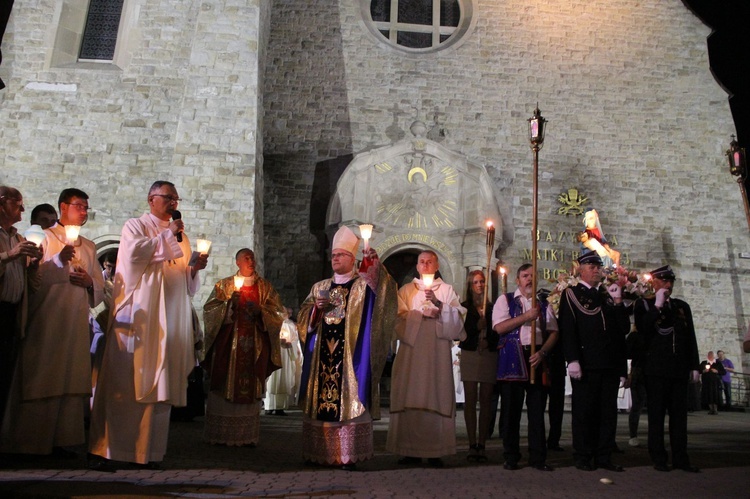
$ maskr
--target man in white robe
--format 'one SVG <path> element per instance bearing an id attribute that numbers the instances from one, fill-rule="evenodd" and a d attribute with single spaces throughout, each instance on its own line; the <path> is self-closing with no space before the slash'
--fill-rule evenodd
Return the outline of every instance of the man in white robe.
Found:
<path id="1" fill-rule="evenodd" d="M 45 231 L 44 254 L 39 270 L 42 286 L 30 296 L 28 326 L 21 347 L 19 361 L 14 378 L 10 400 L 11 414 L 4 423 L 2 433 L 2 451 L 73 458 L 74 453 L 63 447 L 85 444 L 84 406 L 91 392 L 89 308 L 97 305 L 103 300 L 103 282 L 93 242 L 81 236 L 66 235 L 66 227 L 83 225 L 87 219 L 89 207 L 87 193 L 72 188 L 61 191 L 58 202 L 60 221 Z"/>
<path id="2" fill-rule="evenodd" d="M 263 404 L 266 415 L 286 415 L 284 410 L 297 405 L 302 366 L 303 355 L 296 324 L 289 318 L 292 312 L 290 308 L 286 308 L 286 316 L 281 326 L 280 338 L 281 342 L 281 369 L 274 371 L 266 381 L 266 393 Z"/>
<path id="3" fill-rule="evenodd" d="M 194 343 L 191 298 L 199 288 L 198 271 L 206 267 L 208 256 L 203 254 L 189 266 L 191 253 L 189 240 L 183 233 L 184 225 L 181 219 L 171 220 L 179 201 L 177 190 L 171 182 L 156 181 L 147 195 L 151 213 L 127 221 L 122 230 L 117 262 L 111 321 L 108 328 L 105 350 L 92 410 L 90 438 L 90 452 L 103 458 L 152 466 L 163 459 L 167 443 L 171 406 L 185 406 L 188 376 L 195 365 Z M 109 471 L 115 466 L 106 460 L 91 463 L 91 468 Z"/>
<path id="4" fill-rule="evenodd" d="M 425 275 L 435 274 L 439 267 L 438 256 L 432 251 L 424 251 L 418 256 L 417 270 L 421 277 L 402 287 L 398 293 L 399 308 L 396 332 L 400 342 L 392 370 L 390 423 L 386 446 L 386 450 L 402 456 L 398 464 L 418 464 L 426 457 L 430 465 L 436 467 L 443 467 L 441 456 L 456 454 L 455 419 L 456 411 L 451 349 L 454 340 L 465 339 L 466 335 L 463 326 L 466 309 L 461 306 L 459 297 L 451 286 L 438 278 L 427 288 L 423 281 Z"/>

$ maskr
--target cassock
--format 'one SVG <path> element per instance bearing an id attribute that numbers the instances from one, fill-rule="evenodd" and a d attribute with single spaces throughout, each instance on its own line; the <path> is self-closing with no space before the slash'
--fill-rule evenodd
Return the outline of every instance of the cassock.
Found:
<path id="1" fill-rule="evenodd" d="M 91 378 L 89 308 L 97 305 L 103 300 L 103 281 L 94 243 L 80 236 L 74 245 L 75 257 L 63 266 L 58 254 L 66 245 L 65 228 L 59 223 L 45 231 L 44 256 L 39 268 L 41 283 L 39 290 L 30 295 L 28 323 L 14 377 L 9 415 L 3 430 L 3 451 L 47 455 L 56 447 L 80 445 L 85 442 L 84 417 L 84 403 L 91 393 Z M 84 269 L 92 277 L 93 283 L 91 290 L 70 283 L 70 272 L 74 269 Z"/>
<path id="2" fill-rule="evenodd" d="M 260 405 L 263 398 L 266 379 L 281 366 L 279 332 L 285 311 L 278 294 L 269 282 L 259 277 L 246 279 L 240 291 L 236 308 L 231 306 L 232 295 L 235 290 L 234 276 L 220 280 L 215 286 L 204 307 L 205 338 L 204 345 L 206 353 L 202 366 L 208 372 L 210 388 L 205 419 L 204 436 L 209 443 L 232 445 L 253 445 L 258 443 L 260 424 Z M 253 308 L 248 308 L 252 302 Z"/>
<path id="3" fill-rule="evenodd" d="M 372 285 L 368 285 L 365 278 L 354 272 L 342 282 L 326 279 L 315 284 L 304 302 L 298 315 L 298 330 L 305 345 L 300 397 L 300 404 L 303 410 L 303 455 L 306 460 L 327 465 L 348 465 L 370 458 L 374 454 L 372 420 L 380 417 L 379 384 L 387 356 L 397 311 L 396 284 L 380 263 L 375 278 L 368 278 Z M 321 290 L 328 291 L 333 307 L 325 312 L 323 318 L 311 327 L 314 299 Z"/>
<path id="4" fill-rule="evenodd" d="M 452 366 L 451 348 L 454 340 L 463 340 L 467 337 L 464 328 L 464 317 L 466 312 L 452 286 L 439 279 L 434 280 L 433 290 L 437 299 L 442 302 L 441 312 L 436 320 L 423 316 L 422 310 L 426 302 L 423 283 L 418 278 L 404 286 L 398 292 L 399 311 L 396 332 L 400 342 L 392 370 L 390 421 L 386 449 L 390 452 L 404 456 L 424 458 L 435 458 L 456 453 L 455 420 L 455 393 Z"/>
<path id="5" fill-rule="evenodd" d="M 128 221 L 122 231 L 116 267 L 112 314 L 108 329 L 105 350 L 92 410 L 90 440 L 90 452 L 109 459 L 145 464 L 162 460 L 166 450 L 171 406 L 185 406 L 188 376 L 195 365 L 194 342 L 194 328 L 190 299 L 198 290 L 200 283 L 198 276 L 193 278 L 188 264 L 191 253 L 189 240 L 184 233 L 181 244 L 169 229 L 169 222 L 160 220 L 149 213 Z"/>

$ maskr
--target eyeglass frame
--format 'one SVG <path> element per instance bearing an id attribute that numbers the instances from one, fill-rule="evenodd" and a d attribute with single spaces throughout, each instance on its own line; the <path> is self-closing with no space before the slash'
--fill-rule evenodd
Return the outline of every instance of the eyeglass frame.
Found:
<path id="1" fill-rule="evenodd" d="M 168 203 L 174 202 L 178 203 L 182 201 L 182 198 L 164 194 L 160 194 L 156 193 L 155 194 L 151 194 L 151 196 L 158 196 L 163 198 L 167 200 Z"/>
<path id="2" fill-rule="evenodd" d="M 14 202 L 14 204 L 21 207 L 24 212 L 25 210 L 25 205 L 22 199 L 16 198 L 17 197 L 5 196 L 0 196 L 0 200 L 8 200 Z"/>
<path id="3" fill-rule="evenodd" d="M 92 210 L 93 209 L 89 206 L 78 203 L 69 203 L 63 202 L 63 204 L 66 204 L 70 206 L 75 206 L 78 211 L 84 211 L 88 213 L 88 212 Z"/>

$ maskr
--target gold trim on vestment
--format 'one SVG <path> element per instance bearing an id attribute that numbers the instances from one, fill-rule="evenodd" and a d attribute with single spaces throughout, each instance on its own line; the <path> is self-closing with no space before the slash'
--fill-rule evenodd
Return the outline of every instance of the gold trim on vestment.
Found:
<path id="1" fill-rule="evenodd" d="M 394 330 L 397 313 L 397 286 L 381 263 L 378 272 L 378 283 L 371 327 L 371 405 L 369 411 L 373 419 L 380 419 L 380 396 L 379 385 Z M 355 271 L 353 278 L 357 280 L 352 285 L 346 309 L 345 320 L 344 360 L 342 372 L 340 421 L 352 420 L 365 412 L 364 402 L 358 398 L 358 386 L 353 367 L 353 355 L 356 348 L 363 311 L 367 285 Z M 320 360 L 320 341 L 317 341 L 310 360 L 311 372 L 306 386 L 301 388 L 300 405 L 307 416 L 314 418 L 318 410 L 317 404 L 319 389 L 318 367 Z M 330 290 L 333 279 L 327 279 L 314 284 L 310 293 L 301 306 L 298 316 L 298 331 L 302 341 L 306 343 L 311 316 L 314 306 L 314 298 L 322 290 Z M 321 337 L 323 320 L 317 326 L 317 338 Z M 316 395 L 308 397 L 308 393 Z"/>

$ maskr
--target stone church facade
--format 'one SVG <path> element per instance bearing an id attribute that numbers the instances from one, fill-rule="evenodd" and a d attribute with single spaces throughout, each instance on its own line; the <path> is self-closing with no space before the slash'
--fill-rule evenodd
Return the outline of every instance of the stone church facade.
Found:
<path id="1" fill-rule="evenodd" d="M 575 206 L 596 207 L 604 229 L 630 269 L 646 271 L 669 262 L 678 276 L 677 294 L 692 305 L 702 353 L 722 348 L 733 361 L 741 359 L 740 340 L 750 316 L 750 239 L 738 187 L 726 170 L 724 154 L 734 129 L 726 95 L 710 74 L 705 39 L 711 31 L 678 0 L 613 3 L 604 0 L 456 1 L 464 17 L 455 28 L 442 27 L 431 37 L 444 45 L 421 51 L 395 46 L 398 27 L 371 20 L 380 15 L 370 0 L 124 0 L 114 59 L 106 63 L 81 62 L 77 55 L 89 0 L 30 0 L 16 3 L 3 42 L 2 78 L 8 87 L 0 93 L 0 183 L 20 188 L 28 209 L 41 202 L 54 203 L 61 188 L 74 186 L 88 191 L 94 212 L 83 232 L 103 249 L 115 247 L 123 221 L 146 211 L 146 191 L 153 180 L 166 179 L 176 183 L 189 235 L 213 240 L 212 256 L 196 306 L 200 308 L 214 281 L 233 272 L 233 253 L 242 246 L 255 248 L 263 272 L 293 308 L 304 299 L 312 283 L 327 275 L 330 238 L 337 224 L 374 223 L 373 243 L 385 260 L 430 246 L 439 252 L 446 278 L 461 288 L 467 269 L 486 266 L 484 222 L 491 218 L 498 229 L 492 267 L 501 261 L 512 271 L 531 256 L 532 160 L 526 123 L 537 103 L 548 123 L 546 141 L 539 155 L 539 261 L 541 285 L 568 267 L 580 247 L 573 236 L 583 225 Z"/>

